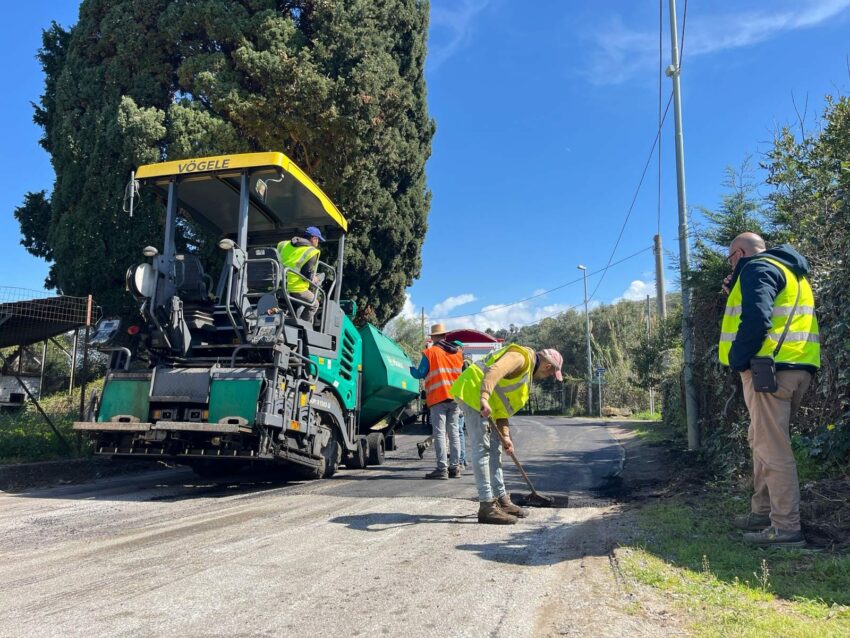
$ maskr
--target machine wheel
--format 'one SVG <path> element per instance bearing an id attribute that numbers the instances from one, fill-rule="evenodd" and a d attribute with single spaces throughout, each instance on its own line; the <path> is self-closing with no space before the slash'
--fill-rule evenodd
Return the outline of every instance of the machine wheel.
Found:
<path id="1" fill-rule="evenodd" d="M 369 450 L 368 449 L 368 441 L 364 438 L 360 438 L 356 440 L 356 450 L 349 455 L 345 463 L 347 468 L 352 469 L 362 469 L 366 467 Z"/>
<path id="2" fill-rule="evenodd" d="M 337 439 L 336 433 L 332 430 L 331 436 L 322 451 L 324 458 L 324 469 L 321 475 L 322 478 L 330 478 L 335 474 L 339 467 L 341 459 L 341 447 Z"/>
<path id="3" fill-rule="evenodd" d="M 395 434 L 390 434 L 392 435 L 385 436 L 385 450 L 389 452 L 394 451 L 397 449 L 395 438 Z"/>
<path id="4" fill-rule="evenodd" d="M 369 451 L 368 461 L 370 465 L 379 465 L 383 464 L 385 458 L 386 442 L 383 434 L 379 432 L 374 432 L 369 434 L 367 438 Z"/>

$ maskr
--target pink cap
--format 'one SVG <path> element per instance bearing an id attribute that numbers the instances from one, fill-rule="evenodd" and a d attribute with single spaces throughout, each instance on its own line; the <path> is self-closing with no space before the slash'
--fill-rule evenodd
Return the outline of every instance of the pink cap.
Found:
<path id="1" fill-rule="evenodd" d="M 563 376 L 561 370 L 563 363 L 563 357 L 556 349 L 546 349 L 539 351 L 539 354 L 558 368 L 554 375 L 558 381 L 563 381 Z"/>

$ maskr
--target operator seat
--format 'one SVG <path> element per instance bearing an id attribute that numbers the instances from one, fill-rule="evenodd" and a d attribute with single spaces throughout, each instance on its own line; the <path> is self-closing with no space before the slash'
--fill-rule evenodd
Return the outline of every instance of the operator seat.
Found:
<path id="1" fill-rule="evenodd" d="M 190 329 L 208 329 L 214 326 L 210 295 L 211 279 L 204 271 L 200 258 L 195 254 L 188 253 L 175 255 L 175 281 L 178 295 L 183 303 L 183 311 L 186 322 Z"/>

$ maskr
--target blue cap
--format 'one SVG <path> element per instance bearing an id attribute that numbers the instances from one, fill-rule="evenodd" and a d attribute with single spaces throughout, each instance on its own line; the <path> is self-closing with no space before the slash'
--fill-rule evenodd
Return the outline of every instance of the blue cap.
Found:
<path id="1" fill-rule="evenodd" d="M 312 227 L 307 227 L 305 231 L 305 235 L 311 237 L 317 237 L 321 241 L 325 241 L 325 239 L 318 228 L 314 226 L 310 226 Z"/>

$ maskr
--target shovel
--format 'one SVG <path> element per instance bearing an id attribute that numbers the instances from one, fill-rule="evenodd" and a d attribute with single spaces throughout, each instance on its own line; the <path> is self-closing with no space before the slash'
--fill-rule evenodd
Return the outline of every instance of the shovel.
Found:
<path id="1" fill-rule="evenodd" d="M 507 453 L 511 458 L 531 490 L 530 494 L 517 499 L 517 504 L 526 506 L 551 508 L 549 507 L 566 507 L 567 498 L 563 497 L 563 503 L 559 502 L 557 506 L 554 498 L 540 494 L 536 490 L 525 470 L 513 451 Z M 501 432 L 492 419 L 488 417 L 488 419 L 491 431 L 495 431 L 504 449 L 506 446 L 506 441 Z"/>

